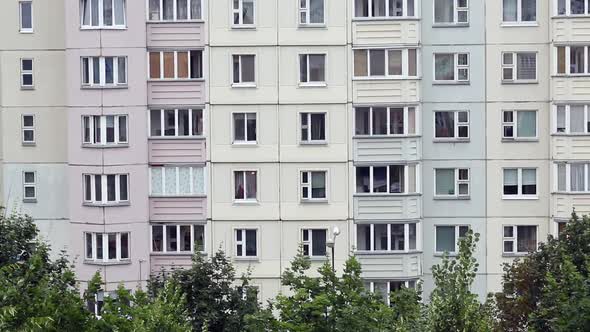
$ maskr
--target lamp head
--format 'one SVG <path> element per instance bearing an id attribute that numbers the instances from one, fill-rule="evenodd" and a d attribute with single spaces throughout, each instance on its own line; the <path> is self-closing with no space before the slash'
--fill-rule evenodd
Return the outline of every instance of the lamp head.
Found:
<path id="1" fill-rule="evenodd" d="M 338 236 L 340 233 L 340 229 L 336 226 L 334 226 L 333 231 L 333 233 L 334 237 Z"/>

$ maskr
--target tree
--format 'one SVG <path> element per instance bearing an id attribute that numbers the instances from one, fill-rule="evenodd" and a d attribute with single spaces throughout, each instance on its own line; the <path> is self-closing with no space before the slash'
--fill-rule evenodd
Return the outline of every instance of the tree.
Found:
<path id="1" fill-rule="evenodd" d="M 590 285 L 589 281 L 590 261 L 590 220 L 586 215 L 581 219 L 573 212 L 572 217 L 557 240 L 550 235 L 545 243 L 540 244 L 537 251 L 524 258 L 505 265 L 504 271 L 502 292 L 495 295 L 498 306 L 499 316 L 499 328 L 506 331 L 590 331 Z"/>
<path id="2" fill-rule="evenodd" d="M 473 255 L 480 235 L 469 231 L 466 236 L 459 241 L 459 252 L 456 258 L 452 259 L 445 253 L 441 263 L 432 267 L 435 287 L 430 296 L 430 301 L 427 311 L 427 320 L 428 330 L 433 331 L 491 331 L 493 324 L 493 316 L 491 311 L 490 304 L 481 304 L 477 295 L 471 292 L 470 288 L 475 278 L 479 266 Z"/>

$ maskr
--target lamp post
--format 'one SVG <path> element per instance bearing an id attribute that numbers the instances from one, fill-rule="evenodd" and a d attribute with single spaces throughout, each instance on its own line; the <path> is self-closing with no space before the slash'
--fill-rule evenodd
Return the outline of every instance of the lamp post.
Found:
<path id="1" fill-rule="evenodd" d="M 332 232 L 333 238 L 331 237 L 327 240 L 326 245 L 327 247 L 331 248 L 331 250 L 332 270 L 335 271 L 335 242 L 336 238 L 340 233 L 340 229 L 336 226 L 334 226 Z"/>

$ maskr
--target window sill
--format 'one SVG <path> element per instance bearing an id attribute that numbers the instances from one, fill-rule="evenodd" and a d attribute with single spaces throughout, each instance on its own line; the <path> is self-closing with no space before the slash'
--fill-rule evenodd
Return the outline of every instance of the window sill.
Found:
<path id="1" fill-rule="evenodd" d="M 204 82 L 205 78 L 200 77 L 202 78 L 168 78 L 160 79 L 148 78 L 147 82 L 150 83 L 155 83 L 170 82 L 174 83 L 183 82 Z"/>
<path id="2" fill-rule="evenodd" d="M 353 135 L 352 139 L 357 139 L 361 140 L 368 139 L 366 140 L 391 139 L 402 139 L 415 138 L 419 138 L 422 136 L 418 134 L 410 134 L 408 135 Z"/>
<path id="3" fill-rule="evenodd" d="M 83 31 L 103 30 L 126 30 L 129 28 L 126 26 L 82 26 L 81 25 L 80 30 Z"/>
<path id="4" fill-rule="evenodd" d="M 199 136 L 150 136 L 149 135 L 148 140 L 170 140 L 174 141 L 175 140 L 204 140 L 207 138 L 206 137 L 201 135 Z"/>
<path id="5" fill-rule="evenodd" d="M 83 90 L 96 90 L 115 89 L 128 89 L 128 85 L 107 85 L 103 86 L 97 85 L 96 86 L 90 85 L 82 85 L 81 88 Z"/>
<path id="6" fill-rule="evenodd" d="M 433 143 L 470 143 L 470 138 L 434 138 L 433 141 Z"/>
<path id="7" fill-rule="evenodd" d="M 96 261 L 84 259 L 83 263 L 88 265 L 107 266 L 125 265 L 129 265 L 131 264 L 131 260 L 114 261 L 110 262 Z"/>
<path id="8" fill-rule="evenodd" d="M 239 141 L 235 141 L 230 144 L 234 147 L 257 147 L 258 145 L 258 143 L 256 142 L 252 142 L 242 141 L 244 142 Z"/>
<path id="9" fill-rule="evenodd" d="M 418 193 L 355 193 L 354 192 L 353 197 L 385 197 L 398 198 L 405 197 L 422 196 L 422 194 Z"/>
<path id="10" fill-rule="evenodd" d="M 433 25 L 432 23 L 432 28 L 460 28 L 469 27 L 470 24 L 468 23 L 434 23 Z"/>
<path id="11" fill-rule="evenodd" d="M 502 200 L 537 200 L 540 198 L 537 196 L 516 196 L 518 195 L 511 196 L 503 195 L 502 198 Z"/>
<path id="12" fill-rule="evenodd" d="M 305 24 L 299 23 L 298 25 L 298 29 L 303 29 L 301 30 L 310 29 L 327 29 L 327 25 L 325 23 L 321 23 L 313 24 L 314 23 L 309 24 Z"/>
<path id="13" fill-rule="evenodd" d="M 508 28 L 515 27 L 538 27 L 539 25 L 539 23 L 535 21 L 534 22 L 530 21 L 532 22 L 503 22 L 499 25 L 502 27 L 506 27 Z"/>
<path id="14" fill-rule="evenodd" d="M 590 135 L 590 133 L 554 133 L 550 135 L 552 136 L 561 137 L 589 137 Z"/>
<path id="15" fill-rule="evenodd" d="M 260 258 L 258 256 L 244 257 L 238 256 L 234 256 L 234 260 L 238 262 L 260 262 Z"/>
<path id="16" fill-rule="evenodd" d="M 421 78 L 417 76 L 405 76 L 407 77 L 399 76 L 361 76 L 359 77 L 352 77 L 352 81 L 394 81 L 415 80 L 420 80 Z"/>
<path id="17" fill-rule="evenodd" d="M 557 74 L 551 75 L 551 77 L 556 78 L 586 78 L 590 77 L 590 73 L 583 73 L 579 74 Z"/>
<path id="18" fill-rule="evenodd" d="M 300 199 L 300 204 L 328 204 L 329 202 L 329 200 L 327 199 Z"/>
<path id="19" fill-rule="evenodd" d="M 590 191 L 588 192 L 569 192 L 557 191 L 553 191 L 552 194 L 563 195 L 590 195 Z"/>
<path id="20" fill-rule="evenodd" d="M 326 256 L 305 256 L 312 262 L 324 262 L 328 260 L 328 257 Z"/>
<path id="21" fill-rule="evenodd" d="M 354 17 L 352 18 L 352 22 L 367 22 L 376 21 L 380 22 L 385 21 L 393 21 L 391 22 L 400 21 L 418 21 L 422 18 L 418 17 L 399 17 L 395 16 L 397 17 Z"/>
<path id="22" fill-rule="evenodd" d="M 328 145 L 328 142 L 324 140 L 320 141 L 320 140 L 316 141 L 301 141 L 300 140 L 299 145 L 308 146 L 324 146 Z"/>
<path id="23" fill-rule="evenodd" d="M 232 83 L 231 86 L 233 88 L 257 88 L 257 87 L 256 83 Z"/>
<path id="24" fill-rule="evenodd" d="M 207 198 L 207 196 L 206 194 L 202 194 L 178 195 L 165 195 L 151 194 L 147 197 L 152 198 L 160 198 L 158 199 L 165 198 L 175 199 L 182 198 Z"/>
<path id="25" fill-rule="evenodd" d="M 32 34 L 35 32 L 32 30 L 19 30 L 19 33 L 24 34 Z"/>
<path id="26" fill-rule="evenodd" d="M 502 138 L 501 142 L 502 141 L 504 143 L 524 143 L 539 142 L 539 139 L 537 138 Z"/>
<path id="27" fill-rule="evenodd" d="M 157 24 L 176 23 L 203 23 L 205 22 L 204 19 L 195 19 L 193 20 L 146 20 L 146 23 L 151 24 Z"/>
<path id="28" fill-rule="evenodd" d="M 509 85 L 526 84 L 536 84 L 540 83 L 536 80 L 503 80 L 502 79 L 501 84 L 505 85 Z"/>
<path id="29" fill-rule="evenodd" d="M 510 258 L 519 257 L 524 257 L 528 255 L 529 255 L 528 251 L 527 253 L 502 253 L 502 257 Z"/>
<path id="30" fill-rule="evenodd" d="M 436 196 L 436 194 L 433 198 L 433 200 L 460 200 L 458 201 L 465 200 L 469 200 L 471 199 L 470 195 L 468 196 Z"/>
<path id="31" fill-rule="evenodd" d="M 446 253 L 448 257 L 454 257 L 458 256 L 458 252 L 448 252 Z M 446 254 L 443 252 L 436 252 L 432 255 L 435 257 L 442 257 Z"/>
<path id="32" fill-rule="evenodd" d="M 299 83 L 299 88 L 322 88 L 327 87 L 327 83 L 325 82 L 307 82 L 305 83 Z"/>
<path id="33" fill-rule="evenodd" d="M 36 142 L 22 142 L 22 146 L 27 147 L 34 147 L 36 146 Z"/>
<path id="34" fill-rule="evenodd" d="M 37 203 L 37 199 L 35 198 L 23 198 L 23 203 Z"/>
<path id="35" fill-rule="evenodd" d="M 233 203 L 234 206 L 241 206 L 239 205 L 248 206 L 257 206 L 261 204 L 256 200 L 234 200 Z"/>
<path id="36" fill-rule="evenodd" d="M 231 29 L 234 30 L 256 30 L 256 25 L 231 25 Z"/>
<path id="37" fill-rule="evenodd" d="M 81 146 L 82 148 L 95 149 L 99 149 L 124 148 L 128 148 L 130 144 L 126 143 L 116 144 L 84 144 L 84 142 Z"/>
<path id="38" fill-rule="evenodd" d="M 436 80 L 432 82 L 432 85 L 470 85 L 470 81 L 436 81 Z"/>
<path id="39" fill-rule="evenodd" d="M 586 18 L 590 18 L 590 15 L 584 14 L 571 14 L 569 15 L 552 15 L 551 18 L 554 19 L 573 19 Z"/>
<path id="40" fill-rule="evenodd" d="M 35 90 L 35 87 L 33 86 L 21 86 L 20 89 L 23 90 Z"/>
<path id="41" fill-rule="evenodd" d="M 109 203 L 97 203 L 87 202 L 83 202 L 83 206 L 94 207 L 115 207 L 130 206 L 130 204 L 129 202 Z"/>

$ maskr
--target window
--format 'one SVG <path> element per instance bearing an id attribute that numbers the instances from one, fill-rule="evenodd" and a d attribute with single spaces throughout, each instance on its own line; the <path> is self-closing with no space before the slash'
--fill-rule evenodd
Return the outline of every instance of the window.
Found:
<path id="1" fill-rule="evenodd" d="M 470 170 L 467 168 L 442 168 L 440 169 L 435 169 L 435 196 L 455 198 L 460 197 L 470 197 Z"/>
<path id="2" fill-rule="evenodd" d="M 22 141 L 23 145 L 30 145 L 35 144 L 35 116 L 33 115 L 22 115 Z"/>
<path id="3" fill-rule="evenodd" d="M 406 251 L 417 250 L 417 229 L 418 225 L 415 223 L 397 223 L 393 224 L 356 224 L 357 251 Z"/>
<path id="4" fill-rule="evenodd" d="M 128 126 L 127 115 L 108 115 L 106 116 L 93 115 L 89 116 L 82 116 L 83 128 L 83 144 L 94 145 L 111 145 L 128 144 Z"/>
<path id="5" fill-rule="evenodd" d="M 394 107 L 355 107 L 355 135 L 362 136 L 369 136 L 388 135 L 392 136 L 411 135 L 417 134 L 416 124 L 418 123 L 417 116 L 417 111 L 416 107 L 410 106 L 398 106 Z"/>
<path id="6" fill-rule="evenodd" d="M 434 0 L 434 21 L 435 25 L 464 25 L 468 24 L 469 20 L 469 15 L 468 0 Z"/>
<path id="7" fill-rule="evenodd" d="M 304 254 L 305 256 L 318 257 L 326 257 L 326 251 L 327 233 L 326 229 L 302 229 L 302 242 Z"/>
<path id="8" fill-rule="evenodd" d="M 503 198 L 537 198 L 537 170 L 533 168 L 505 168 L 503 171 Z"/>
<path id="9" fill-rule="evenodd" d="M 126 0 L 80 0 L 81 24 L 82 28 L 125 28 L 126 22 L 126 8 L 125 10 Z"/>
<path id="10" fill-rule="evenodd" d="M 256 144 L 257 140 L 257 113 L 232 113 L 233 121 L 233 144 Z"/>
<path id="11" fill-rule="evenodd" d="M 33 89 L 34 87 L 33 74 L 33 59 L 21 59 L 21 89 Z"/>
<path id="12" fill-rule="evenodd" d="M 37 196 L 36 195 L 37 191 L 36 190 L 36 172 L 32 171 L 27 171 L 23 172 L 23 199 L 25 202 L 30 201 L 36 201 Z"/>
<path id="13" fill-rule="evenodd" d="M 232 9 L 233 19 L 233 27 L 254 27 L 255 23 L 255 0 L 232 0 L 233 5 Z"/>
<path id="14" fill-rule="evenodd" d="M 116 233 L 84 233 L 85 241 L 85 261 L 106 262 L 113 262 L 126 261 L 130 260 L 130 233 L 126 232 Z"/>
<path id="15" fill-rule="evenodd" d="M 556 48 L 557 54 L 557 62 L 556 66 L 557 74 L 574 75 L 582 75 L 590 73 L 590 67 L 588 64 L 589 59 L 588 54 L 588 46 L 559 46 Z"/>
<path id="16" fill-rule="evenodd" d="M 398 291 L 403 288 L 407 288 L 416 289 L 416 280 L 393 280 L 389 281 L 385 280 L 375 280 L 373 281 L 365 281 L 364 284 L 366 290 L 380 295 L 385 304 L 390 305 L 390 293 Z"/>
<path id="17" fill-rule="evenodd" d="M 567 225 L 567 221 L 563 220 L 555 220 L 556 226 L 556 231 L 557 237 L 558 239 L 560 235 L 561 236 L 566 229 Z"/>
<path id="18" fill-rule="evenodd" d="M 465 237 L 469 230 L 469 226 L 463 225 L 454 225 L 452 226 L 435 226 L 435 234 L 436 238 L 435 251 L 437 253 L 441 253 L 446 252 L 452 254 L 458 253 L 459 249 L 459 243 L 460 239 Z"/>
<path id="19" fill-rule="evenodd" d="M 149 78 L 156 80 L 178 80 L 199 79 L 203 78 L 203 50 L 191 50 L 189 51 L 173 51 L 149 52 Z"/>
<path id="20" fill-rule="evenodd" d="M 257 171 L 234 171 L 234 197 L 235 201 L 257 201 Z"/>
<path id="21" fill-rule="evenodd" d="M 177 21 L 200 20 L 202 19 L 202 0 L 149 0 L 149 6 L 148 21 Z"/>
<path id="22" fill-rule="evenodd" d="M 257 257 L 257 229 L 235 229 L 235 255 L 238 257 Z"/>
<path id="23" fill-rule="evenodd" d="M 590 192 L 590 184 L 589 167 L 588 163 L 580 162 L 575 162 L 573 163 L 556 163 L 556 170 L 557 174 L 556 178 L 557 188 L 556 188 L 558 192 L 578 193 L 583 193 Z"/>
<path id="24" fill-rule="evenodd" d="M 355 18 L 385 18 L 414 17 L 416 16 L 416 0 L 355 0 Z"/>
<path id="25" fill-rule="evenodd" d="M 301 143 L 326 143 L 326 113 L 303 112 L 305 113 L 300 113 L 301 129 Z"/>
<path id="26" fill-rule="evenodd" d="M 311 85 L 319 83 L 325 84 L 325 76 L 326 54 L 299 54 L 300 70 L 300 75 L 299 80 L 302 85 Z"/>
<path id="27" fill-rule="evenodd" d="M 33 33 L 33 14 L 32 1 L 19 1 L 19 8 L 20 30 L 21 33 Z"/>
<path id="28" fill-rule="evenodd" d="M 327 200 L 327 171 L 301 171 L 301 199 L 304 201 L 309 201 L 318 200 L 323 201 Z"/>
<path id="29" fill-rule="evenodd" d="M 417 49 L 354 49 L 354 77 L 358 78 L 365 77 L 394 78 L 398 78 L 417 77 Z"/>
<path id="30" fill-rule="evenodd" d="M 434 115 L 435 128 L 434 139 L 451 140 L 466 140 L 470 138 L 469 131 L 470 126 L 469 111 L 436 111 Z"/>
<path id="31" fill-rule="evenodd" d="M 509 82 L 533 82 L 537 80 L 536 53 L 512 52 L 507 53 L 502 53 L 502 80 L 504 83 Z"/>
<path id="32" fill-rule="evenodd" d="M 84 200 L 86 203 L 99 205 L 112 204 L 119 204 L 129 202 L 129 182 L 127 174 L 84 174 Z"/>
<path id="33" fill-rule="evenodd" d="M 503 0 L 503 22 L 508 23 L 525 23 L 536 22 L 536 0 Z"/>
<path id="34" fill-rule="evenodd" d="M 391 165 L 387 166 L 356 166 L 356 193 L 379 194 L 405 194 L 417 192 L 417 165 Z"/>
<path id="35" fill-rule="evenodd" d="M 205 171 L 204 167 L 174 166 L 167 166 L 163 167 L 150 167 L 150 196 L 186 196 L 205 195 Z"/>
<path id="36" fill-rule="evenodd" d="M 96 86 L 127 86 L 127 57 L 121 56 L 119 57 L 82 57 L 82 85 L 91 87 Z"/>
<path id="37" fill-rule="evenodd" d="M 555 0 L 557 5 L 556 11 L 557 15 L 561 16 L 580 15 L 586 15 L 590 14 L 590 5 L 589 0 Z"/>
<path id="38" fill-rule="evenodd" d="M 325 21 L 325 7 L 324 0 L 299 0 L 299 21 L 300 25 L 308 26 L 317 25 L 324 25 Z"/>
<path id="39" fill-rule="evenodd" d="M 512 110 L 502 111 L 503 115 L 502 131 L 504 139 L 533 139 L 537 137 L 537 111 Z"/>
<path id="40" fill-rule="evenodd" d="M 236 86 L 243 85 L 247 86 L 251 86 L 255 85 L 256 78 L 255 71 L 255 55 L 233 55 L 233 85 Z"/>
<path id="41" fill-rule="evenodd" d="M 151 232 L 152 252 L 163 253 L 186 253 L 201 252 L 205 251 L 205 225 L 181 224 L 155 224 L 151 226 Z"/>
<path id="42" fill-rule="evenodd" d="M 203 109 L 152 109 L 150 112 L 149 123 L 150 121 L 150 137 L 188 137 L 203 136 Z"/>
<path id="43" fill-rule="evenodd" d="M 439 82 L 469 82 L 469 54 L 465 53 L 449 53 L 447 54 L 434 54 L 434 64 L 435 76 L 434 80 Z"/>
<path id="44" fill-rule="evenodd" d="M 588 105 L 558 105 L 555 107 L 556 113 L 556 124 L 554 128 L 554 133 L 577 135 L 586 135 L 590 133 L 590 114 Z"/>
<path id="45" fill-rule="evenodd" d="M 508 254 L 526 254 L 535 251 L 537 248 L 537 226 L 503 226 L 503 253 Z"/>

